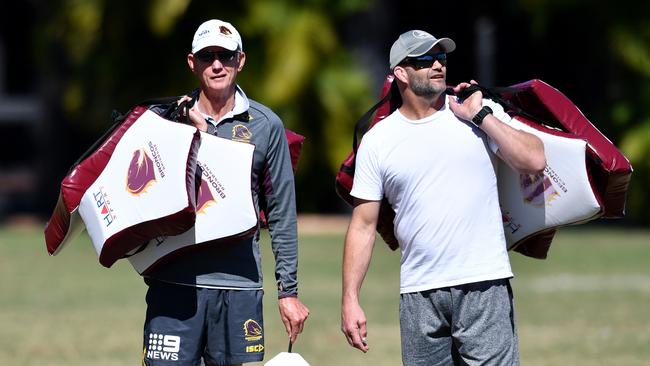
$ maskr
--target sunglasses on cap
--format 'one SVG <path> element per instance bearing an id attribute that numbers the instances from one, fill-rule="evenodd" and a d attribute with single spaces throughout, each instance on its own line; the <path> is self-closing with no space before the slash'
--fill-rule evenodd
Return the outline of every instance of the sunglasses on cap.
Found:
<path id="1" fill-rule="evenodd" d="M 209 63 L 213 63 L 216 58 L 222 63 L 226 63 L 231 62 L 235 59 L 239 52 L 237 51 L 223 50 L 218 51 L 201 51 L 194 54 L 195 57 L 202 62 Z"/>
<path id="2" fill-rule="evenodd" d="M 446 66 L 447 60 L 447 55 L 443 52 L 432 54 L 425 54 L 420 56 L 414 57 L 408 57 L 403 60 L 400 64 L 411 66 L 416 69 L 431 68 L 436 61 L 440 62 L 441 65 Z"/>

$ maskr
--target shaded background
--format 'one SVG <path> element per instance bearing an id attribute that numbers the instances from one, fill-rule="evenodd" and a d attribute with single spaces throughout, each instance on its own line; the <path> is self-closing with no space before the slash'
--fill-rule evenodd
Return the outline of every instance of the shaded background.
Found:
<path id="1" fill-rule="evenodd" d="M 241 33 L 248 62 L 238 81 L 250 97 L 270 106 L 282 117 L 287 127 L 307 137 L 297 174 L 298 210 L 303 213 L 340 213 L 349 210 L 334 192 L 334 177 L 340 163 L 350 153 L 353 124 L 377 99 L 387 68 L 388 49 L 397 36 L 408 29 L 424 29 L 438 37 L 451 37 L 457 42 L 457 50 L 449 55 L 448 84 L 474 79 L 488 86 L 505 86 L 537 78 L 551 84 L 571 99 L 604 134 L 624 152 L 635 168 L 628 198 L 628 216 L 616 223 L 648 225 L 650 218 L 644 211 L 650 200 L 647 189 L 650 179 L 650 110 L 646 107 L 650 94 L 650 3 L 622 0 L 617 2 L 566 0 L 535 0 L 439 2 L 404 2 L 381 0 L 242 1 L 236 2 L 173 0 L 126 1 L 122 0 L 30 0 L 13 3 L 0 14 L 0 222 L 27 215 L 46 221 L 55 205 L 60 182 L 73 162 L 109 127 L 112 109 L 125 112 L 133 105 L 148 98 L 184 94 L 197 86 L 185 62 L 195 28 L 204 20 L 218 18 L 232 22 Z"/>

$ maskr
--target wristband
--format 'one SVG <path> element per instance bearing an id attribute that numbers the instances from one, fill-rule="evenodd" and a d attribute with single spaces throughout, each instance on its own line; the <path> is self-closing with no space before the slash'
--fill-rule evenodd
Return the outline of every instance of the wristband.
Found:
<path id="1" fill-rule="evenodd" d="M 493 112 L 491 108 L 487 106 L 483 106 L 476 115 L 472 118 L 471 122 L 476 126 L 479 127 L 482 123 L 485 117 L 489 114 L 493 113 Z"/>

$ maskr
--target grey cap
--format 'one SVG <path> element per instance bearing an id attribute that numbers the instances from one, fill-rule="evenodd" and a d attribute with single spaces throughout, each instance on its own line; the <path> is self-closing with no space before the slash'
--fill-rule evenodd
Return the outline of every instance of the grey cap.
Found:
<path id="1" fill-rule="evenodd" d="M 407 57 L 413 57 L 420 56 L 426 53 L 434 47 L 439 44 L 444 52 L 448 53 L 453 51 L 456 47 L 455 42 L 449 38 L 443 38 L 437 39 L 427 32 L 420 30 L 410 30 L 400 35 L 398 39 L 393 44 L 390 50 L 389 62 L 391 70 Z"/>

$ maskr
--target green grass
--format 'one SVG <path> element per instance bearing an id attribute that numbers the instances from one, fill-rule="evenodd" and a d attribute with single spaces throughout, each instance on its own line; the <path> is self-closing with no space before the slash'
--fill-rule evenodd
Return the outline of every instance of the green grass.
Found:
<path id="1" fill-rule="evenodd" d="M 513 252 L 511 258 L 516 276 L 513 281 L 523 365 L 650 365 L 650 230 L 602 229 L 588 226 L 561 230 L 556 237 L 548 259 L 544 261 L 529 259 Z M 127 262 L 120 261 L 108 270 L 101 266 L 86 236 L 82 236 L 53 258 L 47 255 L 40 230 L 4 228 L 0 233 L 0 365 L 138 365 L 141 351 L 145 285 Z M 378 243 L 362 293 L 362 302 L 368 318 L 370 352 L 364 355 L 348 346 L 340 330 L 340 274 L 343 233 L 328 235 L 305 235 L 301 237 L 300 262 L 301 299 L 311 309 L 311 315 L 294 349 L 313 365 L 401 365 L 398 323 L 398 280 L 399 254 L 389 251 L 383 243 Z M 265 316 L 266 360 L 287 348 L 286 332 L 279 319 L 273 284 L 273 269 L 267 236 L 263 243 L 266 285 Z"/>

